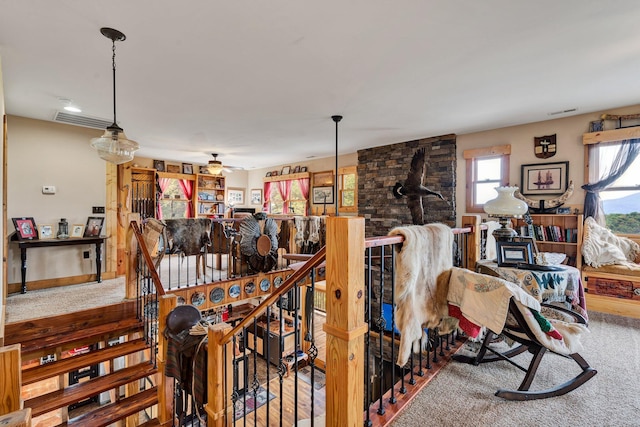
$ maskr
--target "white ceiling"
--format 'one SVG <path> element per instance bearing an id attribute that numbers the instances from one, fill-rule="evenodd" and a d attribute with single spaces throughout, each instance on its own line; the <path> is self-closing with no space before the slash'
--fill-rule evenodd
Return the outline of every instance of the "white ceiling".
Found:
<path id="1" fill-rule="evenodd" d="M 292 163 L 311 156 L 328 157 L 335 153 L 335 127 L 330 115 L 343 114 L 339 129 L 340 153 L 352 153 L 358 149 L 450 133 L 466 133 L 550 119 L 549 113 L 577 108 L 576 114 L 636 104 L 640 101 L 640 2 L 636 0 L 394 0 L 270 0 L 266 1 L 218 0 L 122 0 L 100 1 L 62 0 L 0 0 L 0 55 L 3 71 L 6 113 L 50 121 L 63 106 L 59 97 L 72 99 L 89 116 L 112 120 L 111 41 L 100 34 L 100 27 L 113 27 L 126 34 L 127 40 L 116 44 L 117 82 L 117 119 L 129 137 L 141 143 L 141 156 L 204 164 L 215 151 L 225 164 L 253 168 Z"/>

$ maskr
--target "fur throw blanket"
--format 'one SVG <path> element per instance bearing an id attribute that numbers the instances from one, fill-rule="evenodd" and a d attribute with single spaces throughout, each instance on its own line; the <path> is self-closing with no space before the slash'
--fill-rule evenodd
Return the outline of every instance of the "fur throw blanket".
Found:
<path id="1" fill-rule="evenodd" d="M 628 238 L 617 236 L 608 229 L 598 224 L 593 217 L 587 217 L 584 222 L 582 253 L 585 263 L 596 268 L 604 265 L 619 264 L 624 264 L 628 262 L 633 262 L 640 254 L 640 245 Z"/>
<path id="2" fill-rule="evenodd" d="M 395 271 L 395 285 L 396 325 L 401 334 L 397 362 L 398 366 L 404 366 L 407 362 L 412 350 L 419 351 L 419 341 L 423 333 L 423 328 L 432 328 L 438 326 L 444 318 L 448 316 L 448 306 L 447 301 L 449 270 L 452 266 L 453 254 L 453 234 L 450 228 L 443 224 L 430 224 L 422 226 L 405 226 L 392 229 L 388 235 L 403 235 L 405 240 L 396 256 Z M 425 338 L 423 345 L 428 344 Z"/>

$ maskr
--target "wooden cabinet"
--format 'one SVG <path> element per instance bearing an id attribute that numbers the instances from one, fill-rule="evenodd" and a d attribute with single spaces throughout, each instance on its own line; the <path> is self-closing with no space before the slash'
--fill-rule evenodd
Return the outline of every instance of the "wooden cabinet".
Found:
<path id="1" fill-rule="evenodd" d="M 523 219 L 517 220 L 515 229 L 522 236 L 531 236 L 532 231 L 539 252 L 552 252 L 563 253 L 567 255 L 567 264 L 575 267 L 581 270 L 582 264 L 581 248 L 582 244 L 583 222 L 583 215 L 577 215 L 531 214 L 532 223 L 532 227 L 528 227 Z"/>
<path id="2" fill-rule="evenodd" d="M 156 190 L 155 169 L 141 168 L 132 167 L 131 172 L 131 212 L 140 214 L 141 219 L 152 218 L 156 217 Z"/>
<path id="3" fill-rule="evenodd" d="M 196 217 L 211 217 L 216 216 L 220 217 L 224 216 L 226 199 L 226 188 L 224 176 L 218 176 L 202 174 L 196 174 L 196 187 L 194 193 L 196 197 Z"/>

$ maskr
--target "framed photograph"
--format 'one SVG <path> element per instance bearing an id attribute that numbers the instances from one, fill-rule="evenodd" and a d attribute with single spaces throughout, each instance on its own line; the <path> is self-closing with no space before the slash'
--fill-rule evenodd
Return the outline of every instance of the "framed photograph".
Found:
<path id="1" fill-rule="evenodd" d="M 498 266 L 503 267 L 516 266 L 521 263 L 532 264 L 534 263 L 534 259 L 533 255 L 531 242 L 510 242 L 496 241 L 497 251 L 497 260 Z"/>
<path id="2" fill-rule="evenodd" d="M 535 259 L 535 257 L 538 252 L 536 241 L 534 237 L 526 236 L 518 236 L 513 238 L 514 243 L 515 242 L 527 242 L 531 243 L 532 249 L 533 259 Z"/>
<path id="3" fill-rule="evenodd" d="M 557 214 L 570 214 L 571 212 L 571 208 L 567 207 L 558 207 L 557 210 Z"/>
<path id="4" fill-rule="evenodd" d="M 233 205 L 235 206 L 244 204 L 244 189 L 238 188 L 228 188 L 227 192 L 228 202 L 228 203 Z"/>
<path id="5" fill-rule="evenodd" d="M 295 174 L 300 172 L 300 166 L 295 166 L 294 170 L 293 168 L 293 173 Z"/>
<path id="6" fill-rule="evenodd" d="M 334 204 L 334 187 L 330 186 L 323 186 L 319 187 L 313 187 L 313 195 L 312 200 L 313 204 Z"/>
<path id="7" fill-rule="evenodd" d="M 105 217 L 88 217 L 87 223 L 84 232 L 83 237 L 93 237 L 100 236 L 104 222 Z"/>
<path id="8" fill-rule="evenodd" d="M 85 226 L 82 224 L 73 224 L 71 228 L 70 238 L 79 238 L 83 237 L 84 230 Z"/>
<path id="9" fill-rule="evenodd" d="M 307 168 L 306 166 L 302 166 L 300 169 L 300 172 L 307 172 Z"/>
<path id="10" fill-rule="evenodd" d="M 272 174 L 272 172 L 270 171 L 266 173 L 266 177 L 270 177 Z"/>
<path id="11" fill-rule="evenodd" d="M 589 132 L 596 132 L 603 131 L 604 129 L 604 120 L 598 120 L 596 121 L 591 121 L 590 124 L 589 128 Z"/>
<path id="12" fill-rule="evenodd" d="M 167 172 L 172 173 L 179 173 L 181 172 L 181 168 L 179 165 L 169 164 L 167 165 L 166 166 Z"/>
<path id="13" fill-rule="evenodd" d="M 271 176 L 277 176 L 279 175 L 278 171 L 272 171 L 271 174 Z"/>
<path id="14" fill-rule="evenodd" d="M 161 172 L 165 172 L 165 162 L 162 160 L 153 160 L 153 164 L 156 171 Z"/>
<path id="15" fill-rule="evenodd" d="M 290 174 L 291 170 L 290 166 L 286 166 L 282 168 L 281 175 L 285 175 Z"/>
<path id="16" fill-rule="evenodd" d="M 565 192 L 568 185 L 568 161 L 564 162 L 531 164 L 522 165 L 521 170 L 521 186 L 520 190 L 523 195 L 557 195 Z"/>
<path id="17" fill-rule="evenodd" d="M 193 165 L 191 164 L 186 163 L 182 163 L 182 173 L 185 174 L 193 174 Z"/>
<path id="18" fill-rule="evenodd" d="M 334 176 L 333 171 L 324 171 L 322 172 L 318 172 L 313 174 L 313 186 L 318 187 L 333 186 L 334 182 Z"/>
<path id="19" fill-rule="evenodd" d="M 12 218 L 12 220 L 18 236 L 20 240 L 31 240 L 38 239 L 38 230 L 35 223 L 34 219 L 31 217 L 20 217 L 18 218 Z"/>
<path id="20" fill-rule="evenodd" d="M 250 196 L 250 204 L 253 205 L 262 205 L 262 189 L 251 189 Z"/>
<path id="21" fill-rule="evenodd" d="M 55 236 L 54 235 L 53 225 L 49 224 L 42 224 L 38 227 L 39 235 L 39 239 L 51 239 Z"/>

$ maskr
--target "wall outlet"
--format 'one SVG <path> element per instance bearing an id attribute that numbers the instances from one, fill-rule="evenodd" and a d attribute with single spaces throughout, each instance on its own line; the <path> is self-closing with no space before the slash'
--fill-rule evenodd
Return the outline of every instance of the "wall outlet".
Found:
<path id="1" fill-rule="evenodd" d="M 55 194 L 56 192 L 56 187 L 54 186 L 43 186 L 42 189 L 42 194 Z"/>
<path id="2" fill-rule="evenodd" d="M 105 212 L 105 207 L 103 206 L 96 206 L 92 207 L 92 213 L 95 214 L 104 214 Z"/>
<path id="3" fill-rule="evenodd" d="M 83 254 L 83 258 L 86 259 L 90 258 L 90 251 L 84 251 Z"/>

